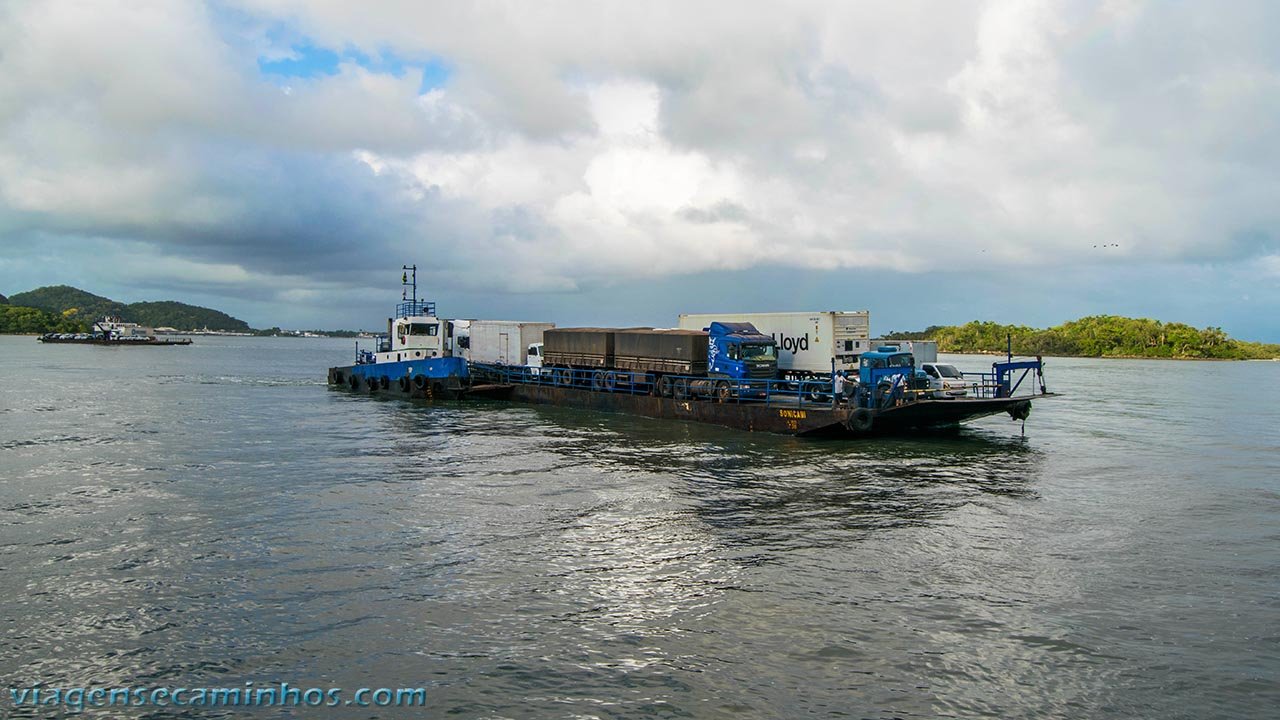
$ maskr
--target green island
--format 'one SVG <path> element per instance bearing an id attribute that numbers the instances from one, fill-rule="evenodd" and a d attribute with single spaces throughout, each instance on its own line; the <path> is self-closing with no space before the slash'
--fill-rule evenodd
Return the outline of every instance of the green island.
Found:
<path id="1" fill-rule="evenodd" d="M 339 330 L 290 331 L 278 328 L 253 329 L 246 322 L 220 311 L 175 301 L 151 301 L 126 304 L 67 285 L 43 287 L 6 297 L 0 293 L 0 334 L 80 333 L 89 331 L 95 322 L 108 315 L 153 328 L 171 328 L 179 332 L 202 331 L 245 333 L 261 336 L 302 337 L 308 336 L 355 337 L 360 335 L 359 331 Z"/>
<path id="2" fill-rule="evenodd" d="M 179 330 L 209 330 L 229 332 L 250 332 L 249 324 L 220 311 L 173 301 L 122 303 L 66 285 L 44 287 L 13 295 L 0 301 L 0 333 L 88 332 L 94 322 L 106 316 L 115 316 L 126 322 L 133 322 L 152 327 L 169 327 Z"/>
<path id="3" fill-rule="evenodd" d="M 883 337 L 892 340 L 932 340 L 937 342 L 939 351 L 954 353 L 1004 353 L 1011 337 L 1013 354 L 1046 356 L 1239 360 L 1280 358 L 1280 344 L 1267 344 L 1232 339 L 1216 326 L 1200 329 L 1181 323 L 1167 323 L 1151 319 L 1099 315 L 1081 318 L 1045 329 L 978 321 L 952 326 L 932 326 L 918 332 L 890 332 Z"/>

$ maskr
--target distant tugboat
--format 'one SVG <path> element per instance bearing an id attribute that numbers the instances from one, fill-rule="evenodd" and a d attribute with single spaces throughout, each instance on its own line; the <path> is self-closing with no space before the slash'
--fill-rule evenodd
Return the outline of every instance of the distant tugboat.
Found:
<path id="1" fill-rule="evenodd" d="M 122 322 L 119 318 L 109 316 L 95 323 L 91 333 L 47 333 L 37 339 L 42 343 L 65 344 L 86 344 L 120 346 L 175 346 L 192 344 L 191 339 L 158 339 L 152 329 L 135 323 Z"/>

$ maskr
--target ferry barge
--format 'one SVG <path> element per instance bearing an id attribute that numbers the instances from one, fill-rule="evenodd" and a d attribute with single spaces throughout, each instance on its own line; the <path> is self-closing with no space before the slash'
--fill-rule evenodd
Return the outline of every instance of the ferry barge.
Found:
<path id="1" fill-rule="evenodd" d="M 47 333 L 37 338 L 39 342 L 49 344 L 83 344 L 117 346 L 185 346 L 193 343 L 189 338 L 169 339 L 159 339 L 152 329 L 136 323 L 122 322 L 118 317 L 107 317 L 95 323 L 91 333 Z"/>
<path id="2" fill-rule="evenodd" d="M 414 294 L 404 296 L 385 336 L 376 337 L 374 350 L 358 350 L 354 365 L 329 368 L 329 385 L 371 395 L 427 400 L 488 399 L 572 407 L 664 419 L 709 423 L 737 429 L 803 436 L 853 437 L 955 426 L 977 418 L 1002 414 L 1026 422 L 1033 400 L 1054 396 L 1045 389 L 1042 359 L 1016 360 L 1010 354 L 987 372 L 966 374 L 963 394 L 950 385 L 940 393 L 915 366 L 911 351 L 888 345 L 860 354 L 856 377 L 834 371 L 824 379 L 778 378 L 776 342 L 747 323 L 713 323 L 704 331 L 639 328 L 547 328 L 542 342 L 527 346 L 527 364 L 469 362 L 467 338 L 454 335 L 460 324 L 437 317 L 434 303 L 417 300 L 416 267 L 406 266 L 402 281 Z"/>

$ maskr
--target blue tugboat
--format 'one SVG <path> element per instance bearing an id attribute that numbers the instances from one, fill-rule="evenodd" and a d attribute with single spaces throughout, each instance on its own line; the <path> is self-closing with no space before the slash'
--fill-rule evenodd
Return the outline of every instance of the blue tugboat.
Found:
<path id="1" fill-rule="evenodd" d="M 396 316 L 388 319 L 387 334 L 374 337 L 374 349 L 361 349 L 357 341 L 355 365 L 330 368 L 328 381 L 332 385 L 346 385 L 353 390 L 371 393 L 388 392 L 397 396 L 430 399 L 450 399 L 460 397 L 469 383 L 470 376 L 466 359 L 454 355 L 453 322 L 437 317 L 435 303 L 417 299 L 416 265 L 404 267 L 402 301 L 396 305 Z"/>

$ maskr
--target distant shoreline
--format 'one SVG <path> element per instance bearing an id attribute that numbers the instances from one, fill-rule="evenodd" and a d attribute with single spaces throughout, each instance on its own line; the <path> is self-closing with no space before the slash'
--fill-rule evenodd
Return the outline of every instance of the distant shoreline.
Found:
<path id="1" fill-rule="evenodd" d="M 1245 362 L 1249 361 L 1270 362 L 1280 360 L 1280 358 L 1218 358 L 1145 356 L 1139 355 L 1043 355 L 1042 358 L 1073 359 L 1133 360 L 1188 361 L 1221 362 Z M 954 351 L 938 349 L 939 354 L 962 355 L 974 355 L 998 357 L 1007 356 L 1006 351 Z M 1014 357 L 1033 357 L 1030 355 L 1014 353 Z"/>

